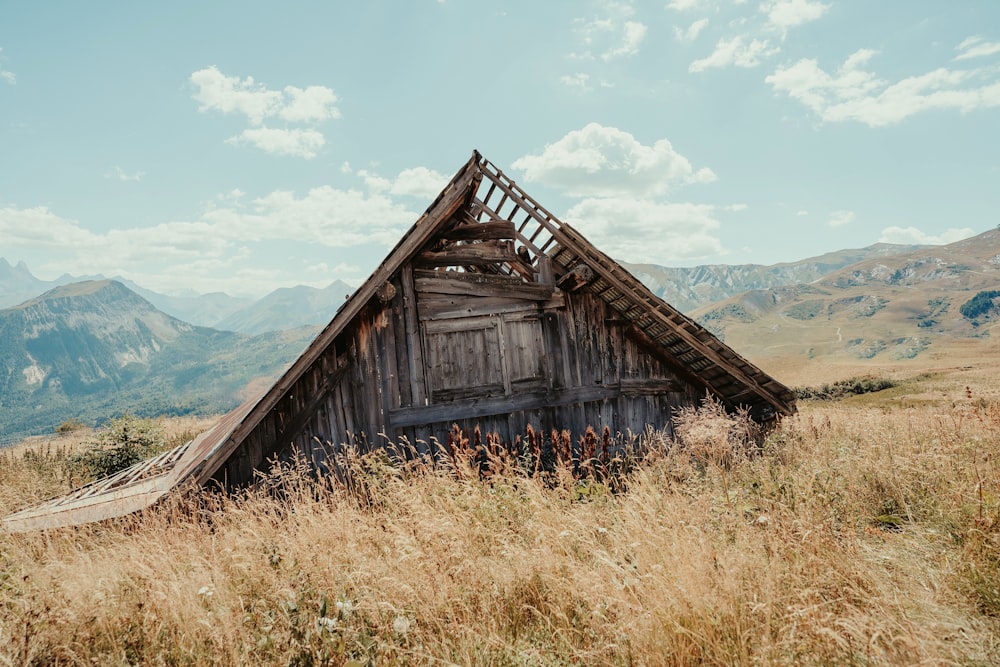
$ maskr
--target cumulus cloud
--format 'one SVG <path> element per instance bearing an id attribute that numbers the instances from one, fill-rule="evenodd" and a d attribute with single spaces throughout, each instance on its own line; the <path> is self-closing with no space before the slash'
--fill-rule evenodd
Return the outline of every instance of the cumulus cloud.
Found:
<path id="1" fill-rule="evenodd" d="M 264 241 L 285 239 L 340 248 L 373 243 L 388 245 L 396 241 L 406 226 L 416 219 L 415 214 L 382 194 L 365 194 L 356 190 L 344 190 L 326 186 L 314 188 L 300 198 L 292 191 L 276 191 L 254 200 L 248 210 L 243 207 L 217 208 L 205 213 L 202 219 L 231 240 Z"/>
<path id="2" fill-rule="evenodd" d="M 449 181 L 449 177 L 436 171 L 423 167 L 418 167 L 402 170 L 390 187 L 390 195 L 415 197 L 424 200 L 429 200 L 434 198 L 442 191 Z"/>
<path id="3" fill-rule="evenodd" d="M 394 179 L 384 177 L 376 173 L 365 170 L 360 170 L 356 173 L 364 182 L 367 189 L 374 194 L 388 194 L 394 196 L 408 196 L 426 200 L 436 197 L 448 183 L 449 177 L 436 171 L 423 167 L 403 169 Z"/>
<path id="4" fill-rule="evenodd" d="M 77 221 L 62 218 L 52 212 L 45 206 L 22 209 L 10 207 L 0 209 L 0 247 L 6 248 L 27 247 L 38 247 L 51 248 L 64 246 L 86 248 L 96 245 L 96 237 L 89 231 L 80 227 Z"/>
<path id="5" fill-rule="evenodd" d="M 879 242 L 899 244 L 943 245 L 959 241 L 972 236 L 976 233 L 971 228 L 950 228 L 936 235 L 926 233 L 912 226 L 907 227 L 891 226 L 883 229 L 879 238 Z"/>
<path id="6" fill-rule="evenodd" d="M 85 229 L 76 221 L 62 217 L 46 208 L 0 208 L 0 246 L 9 252 L 35 252 L 44 248 L 46 261 L 35 269 L 54 274 L 64 273 L 122 275 L 152 289 L 171 290 L 190 287 L 200 292 L 223 290 L 238 293 L 269 290 L 280 284 L 303 283 L 300 267 L 288 274 L 260 268 L 250 247 L 270 248 L 288 242 L 300 247 L 325 247 L 330 249 L 389 248 L 419 215 L 386 195 L 322 186 L 301 194 L 279 190 L 246 202 L 242 192 L 230 192 L 214 199 L 211 207 L 191 221 L 170 221 L 148 227 L 124 227 L 98 232 Z M 404 172 L 393 184 L 401 190 L 418 191 L 436 178 L 435 171 L 415 169 Z M 334 278 L 349 278 L 353 276 L 334 275 L 317 278 L 315 282 L 327 284 Z"/>
<path id="7" fill-rule="evenodd" d="M 831 213 L 828 223 L 830 227 L 836 228 L 848 225 L 854 221 L 856 217 L 854 211 L 844 210 L 838 210 Z"/>
<path id="8" fill-rule="evenodd" d="M 710 19 L 704 18 L 695 21 L 685 29 L 678 27 L 674 27 L 674 32 L 676 40 L 680 42 L 693 42 L 708 24 Z"/>
<path id="9" fill-rule="evenodd" d="M 547 145 L 540 154 L 523 156 L 512 163 L 512 167 L 523 172 L 527 181 L 541 182 L 558 188 L 571 195 L 584 196 L 654 196 L 664 194 L 673 186 L 689 183 L 702 183 L 714 181 L 716 176 L 709 168 L 703 168 L 695 171 L 688 159 L 675 151 L 668 140 L 662 139 L 649 146 L 643 145 L 631 134 L 616 128 L 592 123 L 579 130 L 572 131 L 554 143 Z"/>
<path id="10" fill-rule="evenodd" d="M 305 89 L 288 86 L 284 90 L 287 101 L 278 112 L 279 117 L 291 122 L 312 122 L 340 118 L 341 114 L 336 105 L 338 99 L 333 90 L 322 86 L 310 86 Z"/>
<path id="11" fill-rule="evenodd" d="M 677 11 L 688 11 L 703 8 L 706 4 L 706 0 L 672 0 L 666 4 L 667 8 Z"/>
<path id="12" fill-rule="evenodd" d="M 663 263 L 694 260 L 720 254 L 724 249 L 717 234 L 720 224 L 714 217 L 714 206 L 685 203 L 662 203 L 629 197 L 584 199 L 565 214 L 565 220 L 583 233 L 598 247 L 615 258 L 635 262 L 650 262 Z"/>
<path id="13" fill-rule="evenodd" d="M 744 36 L 737 36 L 730 38 L 721 38 L 717 43 L 715 50 L 708 57 L 693 61 L 689 66 L 689 72 L 700 72 L 710 68 L 722 68 L 732 66 L 747 68 L 756 67 L 764 59 L 777 53 L 780 49 L 772 46 L 768 40 L 753 39 L 748 41 Z"/>
<path id="14" fill-rule="evenodd" d="M 582 60 L 592 60 L 599 58 L 606 62 L 618 58 L 632 56 L 636 54 L 647 33 L 647 26 L 639 21 L 631 20 L 634 10 L 629 2 L 612 2 L 603 7 L 601 15 L 574 19 L 574 29 L 584 50 L 570 54 L 572 58 Z"/>
<path id="15" fill-rule="evenodd" d="M 956 47 L 956 50 L 960 52 L 953 60 L 957 61 L 989 56 L 1000 52 L 1000 42 L 984 42 L 982 37 L 977 35 L 967 38 Z"/>
<path id="16" fill-rule="evenodd" d="M 833 75 L 824 71 L 814 59 L 803 59 L 788 67 L 780 67 L 765 79 L 775 91 L 784 92 L 805 105 L 826 122 L 857 121 L 873 127 L 895 124 L 917 113 L 935 109 L 953 109 L 963 113 L 978 109 L 1000 106 L 1000 81 L 994 68 L 959 70 L 939 68 L 927 73 L 906 78 L 894 83 L 880 79 L 873 73 L 864 69 L 876 52 L 862 49 L 849 56 Z"/>
<path id="17" fill-rule="evenodd" d="M 192 97 L 200 103 L 199 111 L 219 111 L 223 113 L 243 113 L 253 125 L 262 123 L 265 118 L 279 112 L 283 105 L 283 94 L 279 91 L 269 90 L 254 81 L 252 77 L 243 78 L 226 76 L 214 66 L 191 73 L 190 81 L 198 88 Z"/>
<path id="18" fill-rule="evenodd" d="M 325 138 L 321 133 L 313 129 L 283 129 L 263 127 L 247 128 L 240 134 L 225 140 L 232 145 L 251 144 L 269 154 L 295 156 L 310 159 L 316 156 L 317 152 L 325 143 Z"/>
<path id="19" fill-rule="evenodd" d="M 762 4 L 760 10 L 766 14 L 769 26 L 775 29 L 784 37 L 789 29 L 820 18 L 830 9 L 830 5 L 812 0 L 774 0 Z"/>
<path id="20" fill-rule="evenodd" d="M 263 125 L 267 118 L 276 118 L 291 123 L 316 123 L 341 117 L 337 104 L 338 98 L 332 89 L 324 86 L 309 86 L 305 88 L 287 86 L 282 90 L 271 90 L 249 77 L 244 79 L 224 75 L 215 65 L 192 73 L 189 79 L 196 89 L 192 97 L 200 103 L 199 110 L 203 112 L 213 111 L 242 114 L 252 126 L 226 142 L 234 145 L 249 144 L 271 154 L 313 158 L 326 142 L 324 136 L 314 128 L 275 128 Z"/>

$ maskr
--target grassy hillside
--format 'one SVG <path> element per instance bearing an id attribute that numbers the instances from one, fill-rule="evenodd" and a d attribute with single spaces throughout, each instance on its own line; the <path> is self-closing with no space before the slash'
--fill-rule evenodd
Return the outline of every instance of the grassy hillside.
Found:
<path id="1" fill-rule="evenodd" d="M 813 283 L 751 291 L 695 311 L 691 314 L 742 354 L 775 366 L 804 367 L 803 360 L 848 367 L 896 365 L 919 359 L 918 365 L 946 359 L 976 358 L 982 342 L 989 342 L 1000 317 L 1000 239 L 1000 230 L 992 230 L 973 238 L 953 244 L 861 262 L 836 271 Z"/>
<path id="2" fill-rule="evenodd" d="M 616 493 L 600 485 L 578 486 L 567 473 L 549 484 L 509 474 L 484 482 L 459 470 L 400 469 L 374 459 L 355 469 L 366 493 L 319 487 L 289 472 L 274 490 L 236 499 L 181 499 L 138 518 L 92 527 L 0 538 L 0 662 L 95 664 L 648 664 L 767 665 L 996 664 L 1000 655 L 1000 413 L 991 367 L 989 376 L 968 370 L 923 370 L 890 390 L 833 403 L 808 402 L 755 452 L 734 448 L 728 422 L 709 412 L 689 419 L 683 442 L 650 456 Z M 60 491 L 61 450 L 33 445 L 0 454 L 0 511 L 11 511 L 37 498 L 40 487 Z"/>

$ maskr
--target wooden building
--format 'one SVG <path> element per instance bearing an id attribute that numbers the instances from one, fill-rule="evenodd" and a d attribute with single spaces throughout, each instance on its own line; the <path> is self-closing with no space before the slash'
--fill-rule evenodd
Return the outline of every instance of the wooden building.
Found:
<path id="1" fill-rule="evenodd" d="M 442 442 L 453 423 L 470 432 L 476 425 L 510 443 L 529 426 L 581 433 L 589 426 L 618 433 L 670 428 L 672 411 L 695 404 L 709 392 L 731 409 L 746 407 L 762 424 L 795 411 L 793 393 L 659 298 L 638 280 L 534 200 L 491 163 L 475 153 L 369 278 L 346 302 L 304 353 L 270 389 L 222 418 L 216 426 L 183 447 L 66 496 L 4 518 L 11 529 L 31 529 L 91 521 L 121 515 L 149 505 L 183 482 L 231 487 L 249 483 L 275 459 L 299 450 L 322 468 L 331 448 L 350 441 L 362 447 L 377 447 L 404 439 L 421 449 L 436 438 Z"/>

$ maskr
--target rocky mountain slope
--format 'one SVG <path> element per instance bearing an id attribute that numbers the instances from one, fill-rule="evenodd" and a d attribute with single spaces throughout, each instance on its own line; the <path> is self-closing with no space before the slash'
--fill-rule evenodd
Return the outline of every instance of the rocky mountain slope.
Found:
<path id="1" fill-rule="evenodd" d="M 868 259 L 846 266 L 810 283 L 754 290 L 693 311 L 693 316 L 741 352 L 753 357 L 789 356 L 849 358 L 894 361 L 912 358 L 937 348 L 940 353 L 960 342 L 989 337 L 1000 316 L 1000 228 L 949 245 L 927 247 L 900 254 Z"/>
<path id="2" fill-rule="evenodd" d="M 110 278 L 121 283 L 165 313 L 190 324 L 249 334 L 288 330 L 304 326 L 325 325 L 354 288 L 338 279 L 322 289 L 301 285 L 290 288 L 279 288 L 258 300 L 236 297 L 220 292 L 202 294 L 168 295 L 150 290 L 121 277 Z M 98 281 L 107 279 L 100 275 L 80 277 L 65 274 L 52 281 L 43 280 L 34 276 L 23 261 L 14 266 L 0 256 L 0 308 L 12 307 L 56 287 L 86 280 Z"/>
<path id="3" fill-rule="evenodd" d="M 339 280 L 322 289 L 301 285 L 290 288 L 279 288 L 258 300 L 236 311 L 215 323 L 215 328 L 249 334 L 255 334 L 312 325 L 324 325 L 331 320 L 345 300 L 355 289 Z"/>
<path id="4" fill-rule="evenodd" d="M 887 257 L 920 249 L 920 246 L 878 243 L 864 248 L 842 250 L 794 262 L 765 265 L 748 264 L 738 265 L 708 265 L 675 268 L 649 264 L 634 264 L 623 262 L 624 266 L 656 294 L 684 313 L 728 298 L 749 290 L 764 289 L 813 282 L 832 272 L 855 263 Z"/>
<path id="5" fill-rule="evenodd" d="M 165 314 L 117 281 L 102 280 L 74 283 L 56 288 L 15 307 L 0 310 L 0 438 L 49 430 L 65 419 L 75 417 L 87 422 L 125 411 L 147 414 L 178 414 L 226 410 L 238 404 L 244 387 L 254 379 L 273 379 L 285 365 L 293 361 L 315 333 L 314 329 L 252 337 L 195 326 Z"/>

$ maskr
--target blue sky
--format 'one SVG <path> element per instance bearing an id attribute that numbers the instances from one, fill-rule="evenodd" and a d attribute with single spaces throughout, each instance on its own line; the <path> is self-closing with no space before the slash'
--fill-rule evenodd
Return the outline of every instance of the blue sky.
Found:
<path id="1" fill-rule="evenodd" d="M 656 2 L 381 2 L 7 3 L 0 25 L 0 257 L 26 262 L 37 276 L 51 279 L 62 273 L 123 275 L 151 289 L 259 295 L 280 286 L 363 280 L 476 147 L 530 193 L 616 258 L 667 265 L 776 263 L 879 242 L 942 244 L 1000 225 L 1000 3 L 990 0 L 964 2 L 793 0 L 660 0 Z"/>

